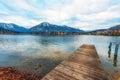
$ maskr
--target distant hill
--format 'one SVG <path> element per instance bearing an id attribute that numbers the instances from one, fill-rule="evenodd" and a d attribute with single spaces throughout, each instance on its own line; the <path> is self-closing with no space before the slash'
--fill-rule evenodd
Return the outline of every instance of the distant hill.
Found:
<path id="1" fill-rule="evenodd" d="M 45 22 L 42 23 L 32 27 L 31 29 L 30 27 L 30 32 L 85 32 L 83 30 L 77 29 L 70 27 L 63 25 L 65 26 L 61 26 L 52 24 Z"/>
<path id="2" fill-rule="evenodd" d="M 120 25 L 116 25 L 116 26 L 111 27 L 107 29 L 100 29 L 86 32 L 85 34 L 89 34 L 98 35 L 111 35 L 115 36 L 113 35 L 120 36 Z"/>
<path id="3" fill-rule="evenodd" d="M 6 30 L 13 32 L 11 31 L 16 32 L 27 32 L 29 30 L 25 28 L 12 23 L 8 24 L 9 23 L 0 23 L 0 28 L 1 30 L 5 30 L 8 31 Z"/>
<path id="4" fill-rule="evenodd" d="M 108 29 L 111 30 L 120 30 L 120 25 L 115 25 L 117 26 L 114 26 Z"/>
<path id="5" fill-rule="evenodd" d="M 98 30 L 86 31 L 86 33 L 93 32 L 102 32 L 106 30 L 107 29 L 96 29 Z"/>

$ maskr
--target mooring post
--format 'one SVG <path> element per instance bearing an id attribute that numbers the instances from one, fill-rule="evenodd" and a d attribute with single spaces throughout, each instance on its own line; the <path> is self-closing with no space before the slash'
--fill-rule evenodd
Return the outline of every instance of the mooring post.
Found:
<path id="1" fill-rule="evenodd" d="M 116 44 L 115 49 L 115 55 L 119 54 L 118 53 L 119 44 Z"/>
<path id="2" fill-rule="evenodd" d="M 113 58 L 114 64 L 115 68 L 117 65 L 117 56 L 118 52 L 119 44 L 116 44 L 115 47 L 114 60 Z"/>
<path id="3" fill-rule="evenodd" d="M 112 45 L 111 41 L 108 48 L 111 49 Z"/>
<path id="4" fill-rule="evenodd" d="M 111 51 L 112 43 L 110 43 L 108 49 L 109 47 L 108 54 L 109 59 L 111 56 Z"/>

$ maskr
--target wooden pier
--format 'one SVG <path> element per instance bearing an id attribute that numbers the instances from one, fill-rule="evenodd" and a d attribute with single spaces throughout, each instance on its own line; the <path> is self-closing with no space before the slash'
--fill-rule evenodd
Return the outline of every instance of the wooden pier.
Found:
<path id="1" fill-rule="evenodd" d="M 65 60 L 62 62 L 50 72 L 44 77 L 43 78 L 42 80 L 107 80 L 107 78 L 106 77 L 100 61 L 95 47 L 94 45 L 84 45 L 86 44 L 83 45 L 79 48 Z"/>

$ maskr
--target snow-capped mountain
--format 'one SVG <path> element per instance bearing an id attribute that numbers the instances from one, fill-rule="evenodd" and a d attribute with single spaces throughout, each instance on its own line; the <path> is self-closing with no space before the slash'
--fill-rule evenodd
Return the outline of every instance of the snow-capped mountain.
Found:
<path id="1" fill-rule="evenodd" d="M 25 28 L 12 23 L 0 23 L 0 29 L 3 29 L 16 32 L 27 32 L 29 30 Z"/>
<path id="2" fill-rule="evenodd" d="M 64 32 L 85 32 L 83 30 L 77 29 L 70 27 L 63 25 L 65 26 L 62 26 L 51 24 L 47 22 L 43 22 L 43 23 L 37 25 L 32 27 L 32 28 L 29 29 L 30 32 L 59 32 L 57 31 Z"/>

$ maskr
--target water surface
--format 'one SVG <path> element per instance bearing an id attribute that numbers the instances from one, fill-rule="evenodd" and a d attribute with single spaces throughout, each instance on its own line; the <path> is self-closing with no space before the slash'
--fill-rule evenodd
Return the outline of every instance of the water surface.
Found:
<path id="1" fill-rule="evenodd" d="M 115 74 L 115 70 L 119 71 L 120 69 L 120 45 L 119 48 L 117 58 L 117 60 L 114 60 L 114 58 L 115 44 L 112 45 L 111 51 L 111 55 L 109 57 L 108 54 L 108 47 L 110 43 L 111 42 L 115 42 L 119 43 L 120 41 L 120 37 L 110 36 L 98 36 L 84 35 L 80 35 L 62 36 L 49 36 L 31 35 L 0 35 L 0 66 L 11 66 L 15 67 L 19 69 L 25 70 L 29 72 L 35 72 L 33 73 L 39 74 L 43 76 L 52 69 L 63 60 L 67 57 L 74 51 L 83 44 L 94 44 L 100 57 L 102 64 L 107 74 L 108 74 L 109 71 L 111 75 Z"/>

